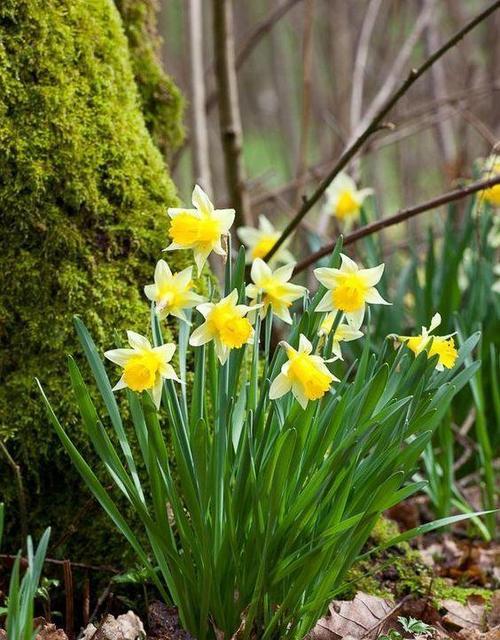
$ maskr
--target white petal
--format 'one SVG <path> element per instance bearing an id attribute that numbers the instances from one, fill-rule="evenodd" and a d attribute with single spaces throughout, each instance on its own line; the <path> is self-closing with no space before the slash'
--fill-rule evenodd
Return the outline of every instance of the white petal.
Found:
<path id="1" fill-rule="evenodd" d="M 223 234 L 227 234 L 234 221 L 235 217 L 235 209 L 218 209 L 213 212 L 213 217 L 219 220 L 221 225 L 221 229 Z"/>
<path id="2" fill-rule="evenodd" d="M 442 319 L 440 314 L 438 313 L 437 313 L 432 317 L 431 322 L 428 331 L 430 333 L 440 325 Z"/>
<path id="3" fill-rule="evenodd" d="M 327 291 L 315 309 L 315 312 L 337 312 L 333 304 L 332 295 L 330 291 Z"/>
<path id="4" fill-rule="evenodd" d="M 122 389 L 127 387 L 127 385 L 124 380 L 124 379 L 123 375 L 112 389 L 114 391 Z"/>
<path id="5" fill-rule="evenodd" d="M 157 294 L 157 288 L 156 284 L 152 284 L 148 285 L 145 285 L 144 290 L 144 292 L 147 298 L 152 301 L 156 300 Z"/>
<path id="6" fill-rule="evenodd" d="M 261 290 L 255 284 L 251 283 L 246 286 L 245 291 L 246 296 L 252 301 L 251 304 L 255 302 L 257 297 Z"/>
<path id="7" fill-rule="evenodd" d="M 154 348 L 153 351 L 157 353 L 161 356 L 165 363 L 167 363 L 171 360 L 176 349 L 176 345 L 172 343 L 167 343 L 160 346 Z"/>
<path id="8" fill-rule="evenodd" d="M 365 188 L 358 191 L 357 194 L 360 204 L 362 204 L 365 199 L 370 195 L 374 194 L 374 190 L 371 188 Z"/>
<path id="9" fill-rule="evenodd" d="M 121 348 L 105 351 L 104 355 L 107 359 L 116 364 L 123 367 L 131 357 L 137 353 L 132 349 L 125 349 Z"/>
<path id="10" fill-rule="evenodd" d="M 378 304 L 391 305 L 391 303 L 386 301 L 375 288 L 371 287 L 373 288 L 368 289 L 365 295 L 365 302 L 372 304 Z"/>
<path id="11" fill-rule="evenodd" d="M 192 274 L 193 270 L 193 266 L 191 266 L 175 274 L 176 284 L 181 288 L 186 288 L 191 281 L 193 276 Z"/>
<path id="12" fill-rule="evenodd" d="M 170 379 L 175 380 L 175 381 L 180 383 L 182 381 L 178 378 L 177 374 L 171 364 L 166 363 L 162 368 L 161 371 L 161 376 L 166 379 Z"/>
<path id="13" fill-rule="evenodd" d="M 208 323 L 205 322 L 200 326 L 195 329 L 191 335 L 189 340 L 189 344 L 196 347 L 205 344 L 210 341 L 214 337 L 209 327 Z"/>
<path id="14" fill-rule="evenodd" d="M 299 403 L 304 410 L 307 408 L 308 402 L 309 401 L 307 397 L 304 393 L 300 384 L 293 384 L 292 389 L 292 393 Z"/>
<path id="15" fill-rule="evenodd" d="M 292 323 L 292 319 L 288 307 L 284 304 L 282 305 L 272 305 L 273 312 L 275 316 L 276 316 L 284 322 L 291 325 Z"/>
<path id="16" fill-rule="evenodd" d="M 151 395 L 154 403 L 157 409 L 160 408 L 163 383 L 161 376 L 157 375 L 154 386 L 151 391 Z"/>
<path id="17" fill-rule="evenodd" d="M 362 325 L 365 313 L 365 304 L 361 309 L 351 312 L 345 312 L 346 319 L 350 326 L 355 329 L 358 330 Z"/>
<path id="18" fill-rule="evenodd" d="M 205 215 L 210 215 L 213 211 L 213 206 L 210 200 L 207 195 L 199 185 L 195 185 L 192 195 L 192 203 L 199 211 Z"/>
<path id="19" fill-rule="evenodd" d="M 294 263 L 289 263 L 291 264 L 286 264 L 277 269 L 276 270 L 273 275 L 276 279 L 284 283 L 289 281 L 292 276 L 295 265 Z"/>
<path id="20" fill-rule="evenodd" d="M 354 273 L 358 271 L 358 265 L 351 259 L 346 255 L 341 253 L 340 255 L 342 264 L 341 265 L 341 271 L 344 273 Z"/>
<path id="21" fill-rule="evenodd" d="M 172 277 L 172 273 L 166 261 L 162 259 L 157 262 L 155 269 L 154 278 L 156 284 L 160 285 L 164 284 L 169 281 Z"/>
<path id="22" fill-rule="evenodd" d="M 292 385 L 290 380 L 287 376 L 281 373 L 272 381 L 269 391 L 269 400 L 277 399 L 281 397 L 290 391 Z"/>
<path id="23" fill-rule="evenodd" d="M 151 350 L 151 345 L 148 339 L 141 335 L 133 331 L 128 330 L 127 333 L 128 341 L 130 345 L 133 349 L 140 350 Z"/>
<path id="24" fill-rule="evenodd" d="M 303 353 L 310 354 L 312 351 L 312 345 L 305 335 L 301 334 L 300 333 L 299 342 L 299 347 L 298 352 Z"/>
<path id="25" fill-rule="evenodd" d="M 212 303 L 205 302 L 197 306 L 196 309 L 206 318 L 210 312 L 214 309 L 216 305 Z"/>
<path id="26" fill-rule="evenodd" d="M 259 282 L 264 279 L 272 276 L 272 272 L 269 266 L 260 258 L 256 258 L 252 263 L 251 272 L 251 278 L 255 284 L 259 285 Z"/>
<path id="27" fill-rule="evenodd" d="M 229 303 L 232 305 L 236 305 L 239 297 L 238 290 L 235 288 L 224 298 L 219 302 L 224 303 Z"/>
<path id="28" fill-rule="evenodd" d="M 337 286 L 339 276 L 342 276 L 342 272 L 338 269 L 325 267 L 321 267 L 314 270 L 314 274 L 317 280 L 324 286 L 329 289 L 331 289 Z"/>
<path id="29" fill-rule="evenodd" d="M 194 258 L 197 268 L 198 276 L 200 275 L 202 271 L 209 254 L 211 253 L 210 249 L 202 251 L 198 250 L 194 250 Z"/>
<path id="30" fill-rule="evenodd" d="M 383 263 L 375 267 L 367 269 L 360 269 L 359 274 L 363 279 L 367 286 L 372 287 L 376 286 L 380 280 L 384 271 L 385 266 Z"/>
<path id="31" fill-rule="evenodd" d="M 264 215 L 260 215 L 259 218 L 259 227 L 262 232 L 266 235 L 271 235 L 276 232 L 275 228 L 272 224 Z"/>
<path id="32" fill-rule="evenodd" d="M 223 345 L 220 341 L 216 339 L 214 342 L 215 350 L 217 356 L 221 364 L 225 364 L 228 358 L 230 350 L 226 345 Z"/>
<path id="33" fill-rule="evenodd" d="M 251 247 L 255 245 L 259 240 L 262 235 L 260 231 L 254 228 L 250 227 L 241 227 L 237 229 L 237 234 L 241 241 L 246 245 Z"/>
<path id="34" fill-rule="evenodd" d="M 342 354 L 341 351 L 340 343 L 336 341 L 332 341 L 332 352 L 338 359 L 343 360 Z"/>

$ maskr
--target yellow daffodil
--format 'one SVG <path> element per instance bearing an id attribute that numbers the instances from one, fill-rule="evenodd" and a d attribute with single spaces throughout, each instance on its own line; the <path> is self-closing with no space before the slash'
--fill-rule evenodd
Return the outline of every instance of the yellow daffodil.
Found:
<path id="1" fill-rule="evenodd" d="M 247 313 L 260 306 L 249 306 L 238 303 L 238 293 L 235 288 L 230 294 L 217 303 L 204 303 L 196 307 L 206 320 L 202 325 L 195 329 L 190 338 L 189 343 L 193 346 L 200 346 L 214 339 L 215 350 L 221 364 L 225 364 L 231 349 L 240 348 L 245 344 L 253 343 L 254 330 L 249 320 L 245 317 Z"/>
<path id="2" fill-rule="evenodd" d="M 247 247 L 247 262 L 250 263 L 257 258 L 264 258 L 280 237 L 281 232 L 275 229 L 274 227 L 265 216 L 261 215 L 259 218 L 259 228 L 255 228 L 247 226 L 241 227 L 237 230 L 238 237 Z M 286 248 L 285 242 L 271 258 L 270 263 L 290 263 L 295 261 L 292 255 Z"/>
<path id="3" fill-rule="evenodd" d="M 309 400 L 317 400 L 324 396 L 329 390 L 333 381 L 339 381 L 328 369 L 322 357 L 312 354 L 312 345 L 302 333 L 299 339 L 299 349 L 295 349 L 285 342 L 279 343 L 286 351 L 288 361 L 282 366 L 280 374 L 272 381 L 269 393 L 269 399 L 278 399 L 290 391 L 305 410 Z"/>
<path id="4" fill-rule="evenodd" d="M 169 251 L 181 249 L 192 249 L 199 274 L 212 250 L 219 255 L 226 256 L 226 251 L 222 245 L 222 238 L 228 235 L 235 216 L 235 209 L 222 209 L 216 210 L 207 195 L 197 184 L 193 190 L 192 201 L 195 209 L 177 208 L 168 208 L 168 214 L 172 220 L 169 230 L 169 236 L 173 242 L 164 250 Z"/>
<path id="5" fill-rule="evenodd" d="M 344 173 L 340 173 L 332 182 L 325 193 L 326 197 L 326 202 L 324 206 L 325 212 L 335 217 L 346 226 L 350 226 L 355 221 L 359 218 L 361 207 L 366 197 L 373 193 L 373 189 L 369 188 L 358 190 L 354 181 L 350 176 Z"/>
<path id="6" fill-rule="evenodd" d="M 384 263 L 376 267 L 367 269 L 360 269 L 357 264 L 345 255 L 341 253 L 341 269 L 323 267 L 314 270 L 314 274 L 320 283 L 325 286 L 328 290 L 316 308 L 316 312 L 333 312 L 342 311 L 345 315 L 348 324 L 354 329 L 359 329 L 364 319 L 366 304 L 391 304 L 384 300 L 375 288 L 379 281 L 384 270 Z"/>
<path id="7" fill-rule="evenodd" d="M 154 276 L 154 284 L 146 285 L 144 289 L 146 297 L 155 303 L 155 309 L 160 318 L 163 319 L 169 315 L 173 315 L 186 322 L 188 321 L 185 312 L 186 309 L 190 309 L 203 302 L 206 299 L 192 291 L 193 284 L 192 277 L 193 267 L 189 267 L 177 273 L 172 273 L 167 263 L 163 260 L 159 260 L 156 266 Z"/>
<path id="8" fill-rule="evenodd" d="M 437 370 L 442 371 L 446 368 L 451 369 L 455 364 L 458 354 L 452 334 L 444 336 L 433 336 L 429 335 L 441 324 L 441 316 L 437 312 L 432 319 L 429 328 L 423 326 L 421 335 L 413 336 L 394 336 L 397 340 L 403 343 L 418 356 L 423 350 L 427 350 L 429 359 L 436 354 L 439 356 L 436 366 Z"/>
<path id="9" fill-rule="evenodd" d="M 251 274 L 253 283 L 246 286 L 246 295 L 252 300 L 251 304 L 255 304 L 259 293 L 261 297 L 262 306 L 260 310 L 261 317 L 264 318 L 271 308 L 274 314 L 288 324 L 292 324 L 292 319 L 290 315 L 289 308 L 293 302 L 303 296 L 306 291 L 305 287 L 293 284 L 288 282 L 292 276 L 294 264 L 285 265 L 273 271 L 262 259 L 258 258 L 252 263 Z"/>
<path id="10" fill-rule="evenodd" d="M 171 379 L 181 383 L 170 362 L 177 346 L 171 343 L 165 344 L 158 347 L 152 347 L 148 339 L 132 331 L 127 331 L 128 342 L 131 348 L 123 348 L 106 351 L 104 355 L 109 360 L 123 368 L 123 374 L 113 390 L 123 389 L 127 387 L 134 391 L 141 392 L 145 390 L 149 391 L 157 408 L 160 406 L 163 379 Z"/>
<path id="11" fill-rule="evenodd" d="M 337 327 L 335 331 L 332 343 L 332 354 L 336 356 L 339 359 L 343 360 L 340 344 L 342 342 L 347 342 L 359 339 L 365 335 L 359 330 L 354 329 L 347 324 L 340 323 Z M 329 335 L 332 329 L 336 313 L 329 313 L 320 325 L 319 334 L 320 336 L 325 335 Z"/>
<path id="12" fill-rule="evenodd" d="M 484 162 L 482 174 L 484 179 L 495 177 L 500 174 L 500 155 L 492 155 Z M 484 190 L 479 193 L 479 198 L 488 202 L 492 207 L 499 208 L 500 206 L 500 183 Z"/>

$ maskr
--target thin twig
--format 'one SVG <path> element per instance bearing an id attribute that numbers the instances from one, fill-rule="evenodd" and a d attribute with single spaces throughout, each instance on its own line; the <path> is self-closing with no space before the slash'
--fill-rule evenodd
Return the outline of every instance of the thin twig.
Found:
<path id="1" fill-rule="evenodd" d="M 360 228 L 344 237 L 343 246 L 351 244 L 362 238 L 370 235 L 380 230 L 400 223 L 421 213 L 431 210 L 448 203 L 462 199 L 470 195 L 491 187 L 500 183 L 500 174 L 487 180 L 477 181 L 468 185 L 446 193 L 415 206 L 401 210 L 397 214 L 376 221 Z M 321 258 L 329 254 L 334 249 L 336 242 L 331 242 L 323 247 L 300 262 L 295 266 L 294 274 L 298 274 Z"/>
<path id="2" fill-rule="evenodd" d="M 335 165 L 310 198 L 305 201 L 295 216 L 286 227 L 277 241 L 273 246 L 264 259 L 268 261 L 278 250 L 293 232 L 299 223 L 319 200 L 332 181 L 357 153 L 367 140 L 380 128 L 384 119 L 394 106 L 416 81 L 421 76 L 440 58 L 474 28 L 500 7 L 500 0 L 496 1 L 470 21 L 423 63 L 420 67 L 412 69 L 405 80 L 399 87 L 387 100 L 356 140 L 349 146 L 344 151 Z"/>
<path id="3" fill-rule="evenodd" d="M 17 487 L 20 523 L 21 546 L 25 545 L 28 533 L 26 497 L 24 490 L 24 486 L 20 467 L 13 458 L 3 442 L 0 442 L 0 448 L 5 456 L 9 465 L 13 471 Z"/>
<path id="4" fill-rule="evenodd" d="M 292 8 L 303 0 L 285 0 L 271 11 L 269 15 L 256 25 L 247 37 L 236 54 L 235 65 L 236 70 L 240 69 L 261 40 L 286 14 Z M 218 97 L 218 90 L 214 90 L 208 97 L 205 106 L 207 113 L 216 105 Z"/>
<path id="5" fill-rule="evenodd" d="M 371 153 L 406 138 L 422 130 L 422 124 L 433 127 L 437 118 L 429 119 L 429 113 L 440 107 L 469 102 L 473 99 L 484 94 L 500 91 L 500 82 L 486 85 L 479 85 L 466 91 L 462 91 L 451 94 L 441 99 L 427 102 L 406 113 L 405 118 L 398 123 L 396 132 L 388 129 L 388 133 L 373 140 L 365 147 L 363 154 Z M 296 188 L 297 181 L 295 177 L 293 180 L 272 190 L 256 196 L 252 198 L 252 208 L 256 208 L 285 195 Z M 323 179 L 326 171 L 332 165 L 332 160 L 324 160 L 307 170 L 306 181 Z M 446 117 L 452 116 L 452 112 L 445 112 Z M 418 124 L 418 128 L 414 127 Z"/>
<path id="6" fill-rule="evenodd" d="M 74 636 L 74 605 L 73 582 L 73 578 L 71 568 L 71 564 L 69 560 L 63 560 L 63 571 L 65 590 L 65 599 L 66 603 L 65 620 L 66 634 L 69 640 L 72 640 Z"/>
<path id="7" fill-rule="evenodd" d="M 313 36 L 314 14 L 314 8 L 315 0 L 307 0 L 304 9 L 303 61 L 303 80 L 301 126 L 301 131 L 298 158 L 296 175 L 297 181 L 297 207 L 300 203 L 300 200 L 307 170 L 307 163 L 309 140 L 309 136 L 311 105 L 312 83 Z"/>
<path id="8" fill-rule="evenodd" d="M 350 125 L 351 131 L 355 129 L 361 117 L 363 103 L 364 81 L 370 41 L 382 0 L 371 0 L 366 12 L 362 26 L 358 44 L 354 67 L 350 111 Z"/>
<path id="9" fill-rule="evenodd" d="M 227 185 L 229 198 L 236 211 L 235 228 L 250 222 L 250 202 L 246 186 L 246 179 L 242 151 L 242 131 L 235 64 L 233 12 L 232 0 L 213 0 L 213 28 L 215 48 L 215 66 L 217 82 L 219 93 L 219 112 L 221 141 L 223 150 Z"/>
<path id="10" fill-rule="evenodd" d="M 84 563 L 76 562 L 70 562 L 71 567 L 91 571 L 109 573 L 117 575 L 121 572 L 113 567 L 105 565 L 93 565 Z M 46 557 L 44 560 L 44 563 L 62 566 L 68 561 L 64 560 L 60 560 Z M 14 561 L 17 557 L 16 555 L 8 554 L 0 554 L 0 559 L 5 559 Z M 27 563 L 27 559 L 21 557 L 21 562 Z"/>

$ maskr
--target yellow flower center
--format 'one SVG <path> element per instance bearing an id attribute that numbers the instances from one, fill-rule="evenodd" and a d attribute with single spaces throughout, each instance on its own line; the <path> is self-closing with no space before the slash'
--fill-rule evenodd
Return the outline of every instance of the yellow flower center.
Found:
<path id="1" fill-rule="evenodd" d="M 482 197 L 493 206 L 500 207 L 500 183 L 481 192 Z"/>
<path id="2" fill-rule="evenodd" d="M 429 358 L 436 354 L 439 356 L 439 364 L 440 364 L 449 369 L 454 366 L 458 355 L 453 338 L 445 339 L 446 338 L 435 337 L 429 352 Z"/>
<path id="3" fill-rule="evenodd" d="M 248 319 L 239 316 L 231 305 L 225 305 L 215 308 L 207 319 L 217 333 L 219 338 L 224 345 L 233 348 L 238 348 L 247 343 L 251 336 L 252 332 L 252 326 Z"/>
<path id="4" fill-rule="evenodd" d="M 169 234 L 173 241 L 178 244 L 187 247 L 194 245 L 211 245 L 217 241 L 221 234 L 219 221 L 215 219 L 206 217 L 200 218 L 192 214 L 185 212 L 173 218 L 169 230 Z"/>
<path id="5" fill-rule="evenodd" d="M 335 211 L 335 216 L 340 219 L 344 220 L 348 218 L 357 216 L 359 212 L 359 204 L 353 196 L 351 192 L 346 190 L 340 193 L 337 203 Z"/>
<path id="6" fill-rule="evenodd" d="M 409 338 L 406 343 L 407 347 L 411 350 L 417 355 L 419 354 L 422 349 L 424 345 L 423 344 L 424 338 L 421 336 L 415 336 Z"/>
<path id="7" fill-rule="evenodd" d="M 292 304 L 284 299 L 286 292 L 286 287 L 284 287 L 282 282 L 271 277 L 264 280 L 259 284 L 264 294 L 262 301 L 265 305 L 283 306 L 290 307 Z"/>
<path id="8" fill-rule="evenodd" d="M 182 307 L 185 299 L 185 293 L 189 290 L 191 283 L 188 284 L 188 286 L 181 289 L 173 283 L 168 283 L 163 285 L 159 288 L 156 300 L 159 306 L 163 309 L 173 309 Z"/>
<path id="9" fill-rule="evenodd" d="M 272 236 L 262 236 L 261 238 L 252 249 L 251 255 L 253 259 L 260 258 L 264 258 L 274 245 L 276 242 L 276 237 Z"/>
<path id="10" fill-rule="evenodd" d="M 310 355 L 303 353 L 299 353 L 292 356 L 290 362 L 290 366 L 288 370 L 288 376 L 293 380 L 299 383 L 302 387 L 304 393 L 309 400 L 315 400 L 320 398 L 329 390 L 331 382 L 331 378 L 318 369 L 312 360 Z"/>
<path id="11" fill-rule="evenodd" d="M 148 352 L 131 357 L 125 365 L 123 375 L 126 385 L 131 389 L 135 391 L 141 391 L 152 388 L 155 382 L 156 376 L 159 370 L 161 363 L 159 356 L 153 352 Z"/>
<path id="12" fill-rule="evenodd" d="M 355 273 L 344 275 L 338 286 L 332 290 L 332 299 L 334 307 L 345 312 L 352 312 L 361 309 L 365 303 L 366 295 L 368 288 L 362 277 Z"/>

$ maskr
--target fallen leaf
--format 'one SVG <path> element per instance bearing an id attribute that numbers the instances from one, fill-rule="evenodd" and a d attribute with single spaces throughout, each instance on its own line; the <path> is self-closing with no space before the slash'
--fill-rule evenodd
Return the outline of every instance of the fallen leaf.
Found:
<path id="1" fill-rule="evenodd" d="M 446 609 L 447 613 L 443 617 L 443 621 L 458 630 L 463 628 L 468 630 L 475 629 L 480 631 L 484 628 L 485 620 L 485 599 L 478 595 L 474 595 L 469 597 L 465 605 L 450 599 L 446 599 L 439 602 L 440 606 Z"/>
<path id="2" fill-rule="evenodd" d="M 140 640 L 146 637 L 146 635 L 143 624 L 139 617 L 133 611 L 129 611 L 125 614 L 120 615 L 116 618 L 112 615 L 107 615 L 101 624 L 96 627 L 94 624 L 89 624 L 83 632 L 82 640 Z"/>
<path id="3" fill-rule="evenodd" d="M 352 601 L 333 601 L 329 606 L 327 615 L 318 621 L 314 628 L 307 637 L 310 640 L 360 640 L 385 621 L 395 609 L 394 603 L 388 600 L 361 592 L 358 592 Z"/>

